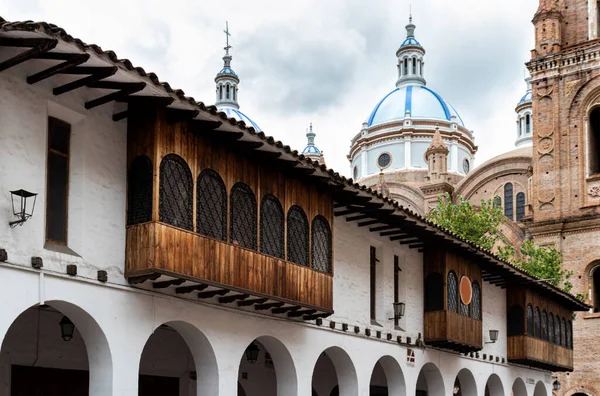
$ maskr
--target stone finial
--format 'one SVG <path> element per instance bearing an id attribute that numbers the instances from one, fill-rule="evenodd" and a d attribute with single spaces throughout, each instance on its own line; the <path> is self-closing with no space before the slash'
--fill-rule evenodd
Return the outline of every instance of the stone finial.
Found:
<path id="1" fill-rule="evenodd" d="M 436 127 L 436 132 L 435 132 L 432 140 L 430 145 L 427 150 L 426 155 L 427 157 L 427 152 L 429 152 L 435 150 L 444 150 L 447 152 L 449 152 L 447 147 L 442 138 L 439 129 L 439 127 Z"/>
<path id="2" fill-rule="evenodd" d="M 389 197 L 390 195 L 390 191 L 388 186 L 387 185 L 384 174 L 382 169 L 380 169 L 379 178 L 377 186 L 377 192 L 384 196 L 385 197 Z"/>

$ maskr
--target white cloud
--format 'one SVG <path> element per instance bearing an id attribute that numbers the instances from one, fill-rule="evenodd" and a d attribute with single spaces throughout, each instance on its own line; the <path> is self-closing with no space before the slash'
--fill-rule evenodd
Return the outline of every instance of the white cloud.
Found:
<path id="1" fill-rule="evenodd" d="M 214 101 L 214 77 L 222 65 L 224 20 L 229 20 L 233 47 L 233 67 L 241 78 L 240 95 L 242 110 L 249 115 L 270 135 L 299 150 L 305 145 L 305 127 L 312 121 L 317 134 L 316 143 L 325 152 L 328 165 L 343 174 L 350 174 L 346 156 L 351 138 L 356 134 L 378 100 L 393 88 L 396 77 L 395 52 L 404 38 L 410 0 L 346 0 L 282 2 L 271 0 L 217 2 L 185 0 L 50 0 L 0 0 L 3 17 L 9 20 L 42 20 L 62 26 L 73 36 L 115 51 L 122 58 L 128 58 L 136 65 L 157 73 L 160 78 L 206 104 Z M 487 0 L 421 0 L 412 2 L 417 37 L 426 49 L 426 76 L 428 83 L 456 108 L 469 128 L 476 131 L 477 164 L 513 148 L 515 133 L 515 105 L 525 90 L 523 75 L 529 51 L 533 46 L 533 28 L 530 21 L 537 6 L 537 0 L 509 0 L 492 2 Z"/>

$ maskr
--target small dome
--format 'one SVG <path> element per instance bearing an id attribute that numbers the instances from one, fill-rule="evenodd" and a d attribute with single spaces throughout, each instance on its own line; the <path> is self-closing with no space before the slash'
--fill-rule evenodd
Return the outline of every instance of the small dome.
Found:
<path id="1" fill-rule="evenodd" d="M 527 91 L 525 95 L 520 99 L 519 104 L 531 101 L 532 99 L 532 93 L 531 91 Z"/>
<path id="2" fill-rule="evenodd" d="M 374 125 L 394 120 L 400 120 L 405 118 L 409 110 L 411 118 L 436 119 L 451 121 L 452 117 L 456 117 L 456 123 L 464 127 L 464 123 L 454 108 L 450 105 L 438 94 L 425 86 L 419 85 L 404 85 L 395 89 L 385 96 L 375 107 L 368 119 L 368 126 Z"/>
<path id="3" fill-rule="evenodd" d="M 321 153 L 319 149 L 316 146 L 312 145 L 307 145 L 302 152 L 303 155 L 312 154 L 320 155 Z"/>
<path id="4" fill-rule="evenodd" d="M 220 70 L 216 77 L 220 76 L 225 75 L 232 76 L 236 76 L 237 78 L 237 74 L 230 68 L 226 67 Z"/>
<path id="5" fill-rule="evenodd" d="M 401 47 L 412 46 L 421 46 L 421 45 L 414 37 L 410 37 L 406 39 L 405 40 L 401 45 Z"/>
<path id="6" fill-rule="evenodd" d="M 218 110 L 226 114 L 228 118 L 233 118 L 239 121 L 243 121 L 248 127 L 253 127 L 257 131 L 261 131 L 260 127 L 251 119 L 239 110 L 234 108 L 225 106 L 221 107 L 217 106 Z"/>

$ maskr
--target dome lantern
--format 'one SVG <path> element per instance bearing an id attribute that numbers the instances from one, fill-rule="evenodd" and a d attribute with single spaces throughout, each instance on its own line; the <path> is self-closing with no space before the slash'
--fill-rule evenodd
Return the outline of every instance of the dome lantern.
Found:
<path id="1" fill-rule="evenodd" d="M 423 72 L 424 68 L 424 59 L 425 51 L 421 44 L 416 39 L 414 34 L 416 26 L 412 21 L 412 14 L 409 18 L 409 24 L 406 25 L 407 36 L 396 53 L 398 60 L 398 79 L 395 86 L 399 87 L 409 83 L 421 85 L 425 85 L 426 83 Z"/>

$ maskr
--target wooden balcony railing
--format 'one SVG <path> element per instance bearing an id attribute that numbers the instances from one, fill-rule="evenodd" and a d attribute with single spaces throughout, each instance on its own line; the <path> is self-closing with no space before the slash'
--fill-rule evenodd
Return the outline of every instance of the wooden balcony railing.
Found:
<path id="1" fill-rule="evenodd" d="M 282 302 L 287 306 L 291 304 L 300 312 L 315 310 L 317 315 L 333 312 L 333 282 L 332 275 L 316 271 L 312 269 L 213 239 L 159 222 L 149 222 L 128 227 L 127 232 L 126 267 L 126 276 L 132 283 L 139 279 L 151 279 L 161 281 L 157 276 L 165 276 L 182 282 L 196 283 L 201 287 L 219 288 L 224 291 L 221 295 L 231 292 L 235 292 Z"/>
<path id="2" fill-rule="evenodd" d="M 573 350 L 564 347 L 547 341 L 527 336 L 508 336 L 508 344 L 507 357 L 509 362 L 517 363 L 552 371 L 573 371 Z"/>
<path id="3" fill-rule="evenodd" d="M 449 311 L 424 312 L 424 341 L 428 344 L 444 348 L 455 350 L 462 352 L 469 352 L 482 349 L 482 321 L 473 319 L 464 315 Z"/>

